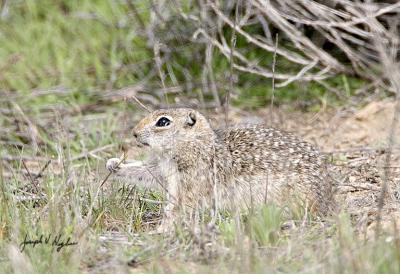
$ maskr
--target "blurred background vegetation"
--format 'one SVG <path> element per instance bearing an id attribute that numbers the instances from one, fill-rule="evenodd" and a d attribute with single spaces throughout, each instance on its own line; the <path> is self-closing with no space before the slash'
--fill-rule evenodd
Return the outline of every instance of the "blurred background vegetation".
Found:
<path id="1" fill-rule="evenodd" d="M 140 1 L 39 0 L 15 1 L 3 1 L 1 12 L 0 29 L 0 90 L 3 95 L 26 96 L 30 103 L 59 104 L 60 100 L 65 104 L 81 104 L 110 99 L 123 98 L 135 94 L 146 103 L 161 106 L 165 105 L 165 92 L 172 100 L 181 95 L 179 103 L 191 103 L 200 107 L 217 107 L 224 103 L 227 91 L 231 92 L 233 104 L 249 108 L 261 107 L 269 104 L 272 96 L 272 80 L 259 75 L 231 69 L 229 60 L 215 47 L 203 39 L 193 39 L 194 32 L 205 23 L 195 24 L 184 16 L 199 13 L 202 1 Z M 370 80 L 349 70 L 330 74 L 324 81 L 297 81 L 275 90 L 275 104 L 290 102 L 303 109 L 317 109 L 322 102 L 335 105 L 344 103 Z M 207 28 L 212 29 L 212 24 L 221 25 L 222 35 L 228 43 L 235 37 L 235 47 L 246 51 L 254 61 L 272 70 L 273 53 L 255 47 L 242 36 L 232 32 L 231 28 L 218 22 L 211 13 Z M 301 68 L 278 55 L 276 59 L 276 72 L 296 72 Z M 278 29 L 271 27 L 272 41 L 278 36 L 278 47 L 294 48 L 284 33 Z M 264 34 L 261 24 L 252 22 L 242 28 L 256 37 Z M 345 64 L 350 63 L 340 51 L 327 42 L 319 43 L 328 44 L 327 49 Z M 223 1 L 221 10 L 232 13 L 236 6 Z M 312 29 L 303 28 L 305 35 L 321 40 Z M 117 92 L 129 86 L 134 92 Z M 40 97 L 31 95 L 41 93 Z"/>

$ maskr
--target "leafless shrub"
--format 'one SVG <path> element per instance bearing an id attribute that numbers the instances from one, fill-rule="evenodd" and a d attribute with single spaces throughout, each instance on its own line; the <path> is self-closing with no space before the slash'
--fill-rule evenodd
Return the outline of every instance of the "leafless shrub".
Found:
<path id="1" fill-rule="evenodd" d="M 157 68 L 166 71 L 159 74 L 164 78 L 174 79 L 174 72 L 183 73 L 189 83 L 195 78 L 172 58 L 175 50 L 179 52 L 184 45 L 191 45 L 189 50 L 193 55 L 201 54 L 193 59 L 203 59 L 205 64 L 202 79 L 203 90 L 210 92 L 217 104 L 223 104 L 215 91 L 218 87 L 211 66 L 212 50 L 216 50 L 224 56 L 237 72 L 249 73 L 268 78 L 276 78 L 278 88 L 296 81 L 321 81 L 338 73 L 353 75 L 372 81 L 392 91 L 393 87 L 382 77 L 383 71 L 380 60 L 379 50 L 374 40 L 376 31 L 380 32 L 380 38 L 398 49 L 399 41 L 395 33 L 400 27 L 400 3 L 391 3 L 387 1 L 358 1 L 338 0 L 334 1 L 278 0 L 253 0 L 249 1 L 235 0 L 225 1 L 203 0 L 184 3 L 178 0 L 153 2 L 154 12 L 147 33 L 153 46 L 159 46 Z M 273 38 L 278 32 L 280 38 L 279 47 L 276 51 L 278 60 L 276 73 L 271 72 L 271 66 L 264 61 L 274 54 L 275 42 Z M 232 46 L 231 36 L 232 32 L 241 42 Z M 278 66 L 282 63 L 293 65 L 291 70 Z M 371 19 L 376 23 L 373 29 L 370 24 Z"/>

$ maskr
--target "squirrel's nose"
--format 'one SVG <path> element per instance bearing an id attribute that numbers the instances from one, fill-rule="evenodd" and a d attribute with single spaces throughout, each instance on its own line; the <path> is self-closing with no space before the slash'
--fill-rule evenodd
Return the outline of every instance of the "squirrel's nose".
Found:
<path id="1" fill-rule="evenodd" d="M 134 137 L 135 138 L 137 139 L 138 135 L 136 131 L 135 130 L 132 132 Z"/>

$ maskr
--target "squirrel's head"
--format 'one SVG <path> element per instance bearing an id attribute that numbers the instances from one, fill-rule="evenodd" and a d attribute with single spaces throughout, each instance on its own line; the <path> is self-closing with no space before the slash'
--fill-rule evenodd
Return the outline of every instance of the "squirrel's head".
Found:
<path id="1" fill-rule="evenodd" d="M 206 118 L 196 110 L 184 108 L 178 108 L 174 109 L 163 109 L 154 111 L 140 121 L 133 130 L 133 134 L 138 143 L 149 146 L 154 149 L 162 151 L 173 149 L 176 144 L 184 142 L 189 142 L 209 140 L 214 137 L 214 132 Z"/>

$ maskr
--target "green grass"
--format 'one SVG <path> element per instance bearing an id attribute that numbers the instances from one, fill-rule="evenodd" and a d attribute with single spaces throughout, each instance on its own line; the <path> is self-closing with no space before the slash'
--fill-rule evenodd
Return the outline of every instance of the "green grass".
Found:
<path id="1" fill-rule="evenodd" d="M 126 102 L 103 101 L 102 92 L 137 84 L 155 67 L 153 50 L 139 34 L 138 24 L 125 1 L 105 1 L 30 0 L 26 1 L 8 1 L 9 12 L 0 21 L 0 119 L 0 257 L 0 273 L 79 273 L 91 270 L 109 272 L 194 273 L 263 273 L 267 272 L 346 273 L 399 273 L 400 241 L 397 235 L 388 233 L 374 239 L 365 240 L 354 228 L 347 214 L 323 221 L 304 219 L 304 214 L 295 211 L 290 217 L 272 205 L 266 205 L 239 216 L 225 216 L 216 224 L 217 230 L 209 235 L 205 222 L 200 224 L 200 234 L 193 234 L 193 226 L 178 226 L 175 233 L 165 236 L 149 234 L 159 220 L 160 206 L 147 201 L 160 199 L 158 194 L 142 192 L 125 186 L 120 182 L 106 182 L 104 190 L 99 187 L 107 175 L 104 167 L 106 159 L 120 155 L 131 127 L 140 115 L 138 108 Z M 335 105 L 344 103 L 316 83 L 291 85 L 275 90 L 276 104 L 304 102 L 306 109 L 316 110 L 324 99 Z M 240 75 L 237 85 L 238 94 L 233 103 L 242 108 L 253 109 L 267 105 L 271 97 L 271 81 L 248 75 Z M 197 45 L 174 53 L 171 64 L 176 70 L 177 79 L 183 83 L 185 75 L 179 68 L 188 67 L 192 75 L 200 77 L 202 56 L 196 54 Z M 20 253 L 21 244 L 25 236 L 34 239 L 43 235 L 61 235 L 64 241 L 69 237 L 79 244 L 65 247 L 58 253 L 54 246 L 47 244 L 28 246 Z M 338 76 L 328 81 L 331 86 L 345 91 L 345 96 L 350 96 L 363 84 L 362 80 L 346 76 Z M 213 64 L 217 81 L 224 82 L 229 64 L 216 53 Z M 149 21 L 148 1 L 134 1 L 143 21 Z M 33 177 L 46 163 L 47 158 L 53 160 L 41 177 L 34 179 L 27 174 L 28 169 Z M 27 193 L 44 196 L 38 200 L 18 201 L 17 197 L 27 197 Z M 152 86 L 160 87 L 157 74 L 150 79 Z M 281 226 L 293 222 L 295 227 L 285 231 Z M 197 97 L 198 86 L 186 97 Z M 167 76 L 166 85 L 173 85 L 173 81 Z M 107 234 L 111 240 L 103 241 Z M 54 88 L 57 92 L 46 92 Z M 99 148 L 103 150 L 88 153 Z M 18 157 L 26 157 L 24 162 Z"/>
<path id="2" fill-rule="evenodd" d="M 151 59 L 142 39 L 132 29 L 133 23 L 128 15 L 127 5 L 121 2 L 107 1 L 49 1 L 45 0 L 37 1 L 30 1 L 10 3 L 10 12 L 0 23 L 1 40 L 0 58 L 2 62 L 2 72 L 0 80 L 0 88 L 6 90 L 16 90 L 20 92 L 26 92 L 34 88 L 46 88 L 60 85 L 79 91 L 78 96 L 87 89 L 95 87 L 105 87 L 112 88 L 125 86 L 138 80 L 138 74 L 130 66 Z M 145 63 L 141 68 L 141 73 L 146 73 Z"/>

